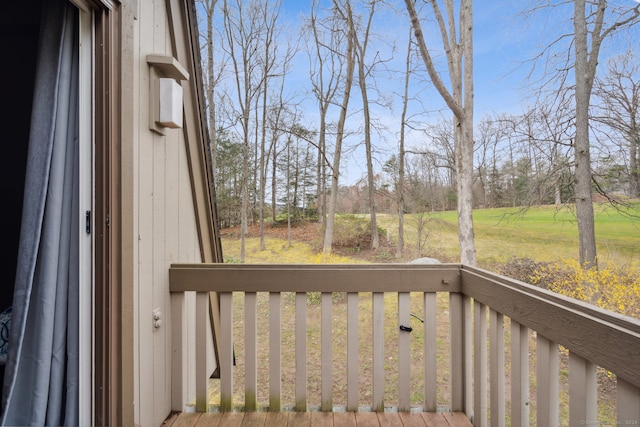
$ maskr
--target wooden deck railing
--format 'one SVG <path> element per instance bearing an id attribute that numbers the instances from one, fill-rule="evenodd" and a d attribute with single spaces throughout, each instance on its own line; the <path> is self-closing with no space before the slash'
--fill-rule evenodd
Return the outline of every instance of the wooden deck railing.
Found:
<path id="1" fill-rule="evenodd" d="M 218 339 L 220 383 L 220 411 L 230 411 L 237 405 L 249 410 L 257 410 L 258 376 L 259 370 L 268 369 L 269 386 L 268 407 L 270 411 L 281 411 L 281 372 L 282 292 L 295 292 L 295 410 L 306 411 L 313 402 L 308 402 L 307 381 L 307 292 L 321 292 L 321 370 L 320 411 L 332 411 L 334 404 L 332 394 L 334 384 L 332 338 L 333 292 L 346 293 L 346 410 L 354 411 L 365 406 L 376 412 L 391 407 L 404 412 L 412 409 L 411 378 L 421 376 L 423 387 L 420 409 L 429 412 L 442 411 L 437 376 L 437 294 L 448 293 L 448 371 L 446 408 L 453 412 L 465 412 L 476 426 L 500 425 L 525 426 L 535 422 L 540 426 L 558 426 L 561 419 L 571 425 L 598 425 L 598 370 L 610 373 L 615 383 L 615 408 L 610 408 L 618 425 L 637 425 L 640 421 L 640 322 L 551 292 L 478 269 L 459 265 L 415 265 L 395 264 L 373 265 L 180 265 L 170 268 L 171 291 L 174 296 L 172 312 L 174 409 L 182 410 L 190 396 L 195 396 L 197 411 L 207 411 L 209 399 L 209 388 L 207 371 L 206 324 L 209 314 L 209 291 L 218 292 L 220 304 L 220 329 Z M 233 402 L 234 315 L 234 298 L 244 297 L 244 402 Z M 386 377 L 385 329 L 391 326 L 396 331 L 397 353 L 397 396 L 389 396 L 384 393 Z M 196 371 L 195 390 L 187 390 L 184 336 L 188 314 L 196 315 Z M 359 345 L 364 341 L 371 345 L 371 398 L 364 403 L 359 396 Z M 412 313 L 409 305 L 416 292 L 420 294 L 423 344 L 412 354 L 410 326 Z M 257 329 L 266 322 L 269 326 L 269 367 L 257 365 Z M 360 334 L 358 304 L 363 292 L 371 299 L 371 335 Z M 397 293 L 397 320 L 385 326 L 385 293 Z M 269 293 L 269 318 L 258 318 L 257 294 Z M 185 313 L 183 294 L 195 292 L 196 313 Z M 424 361 L 418 373 L 410 371 L 411 359 L 418 356 Z M 568 379 L 567 392 L 561 389 L 566 375 Z"/>

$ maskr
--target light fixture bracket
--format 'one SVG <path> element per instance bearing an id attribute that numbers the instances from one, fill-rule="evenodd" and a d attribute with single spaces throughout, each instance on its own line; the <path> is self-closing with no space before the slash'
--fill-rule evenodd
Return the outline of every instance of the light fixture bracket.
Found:
<path id="1" fill-rule="evenodd" d="M 150 65 L 149 92 L 149 126 L 151 130 L 159 134 L 165 135 L 165 128 L 178 128 L 182 127 L 182 120 L 183 102 L 181 81 L 185 80 L 189 80 L 189 74 L 183 66 L 173 57 L 168 55 L 152 54 L 146 56 L 147 63 Z"/>

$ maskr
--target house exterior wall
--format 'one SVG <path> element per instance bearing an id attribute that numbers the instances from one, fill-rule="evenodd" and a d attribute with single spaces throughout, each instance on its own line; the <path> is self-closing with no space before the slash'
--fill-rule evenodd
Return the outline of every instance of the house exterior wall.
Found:
<path id="1" fill-rule="evenodd" d="M 131 223 L 131 236 L 124 232 L 122 246 L 130 248 L 131 259 L 123 262 L 131 267 L 132 325 L 123 326 L 132 330 L 133 408 L 134 424 L 142 426 L 159 426 L 171 410 L 172 374 L 171 298 L 169 292 L 168 272 L 171 262 L 203 262 L 190 171 L 189 151 L 186 142 L 184 129 L 165 129 L 165 136 L 149 129 L 150 67 L 146 59 L 149 54 L 176 56 L 172 49 L 171 29 L 165 1 L 142 0 L 127 4 L 132 13 L 123 15 L 134 19 L 123 25 L 123 36 L 130 47 L 130 62 L 123 60 L 123 78 L 131 74 L 131 93 L 125 93 L 128 85 L 123 85 L 124 110 L 132 111 L 130 126 L 122 128 L 123 156 L 132 156 L 122 162 L 131 166 L 130 175 L 124 170 L 122 186 L 129 186 L 131 209 L 123 208 L 123 215 L 131 215 L 129 219 L 123 218 L 123 223 Z M 189 295 L 185 302 L 187 312 L 194 301 Z M 195 381 L 193 371 L 187 368 L 188 381 Z M 194 358 L 189 356 L 186 363 L 192 367 Z M 185 91 L 192 82 L 182 81 Z M 193 341 L 193 336 L 187 333 L 188 340 Z M 156 328 L 155 313 L 159 316 Z M 186 402 L 191 396 L 184 396 Z"/>

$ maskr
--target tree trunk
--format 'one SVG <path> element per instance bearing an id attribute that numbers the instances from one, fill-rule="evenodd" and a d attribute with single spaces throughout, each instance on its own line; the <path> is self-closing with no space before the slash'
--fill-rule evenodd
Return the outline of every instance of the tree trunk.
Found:
<path id="1" fill-rule="evenodd" d="M 259 166 L 259 170 L 258 174 L 259 178 L 259 217 L 260 243 L 260 250 L 262 251 L 266 250 L 264 221 L 265 209 L 266 187 L 266 181 L 268 162 L 268 154 L 266 151 L 266 132 L 267 110 L 267 90 L 268 60 L 266 60 L 265 63 L 262 92 L 262 99 L 263 103 L 262 108 L 262 117 L 260 141 Z"/>
<path id="2" fill-rule="evenodd" d="M 407 49 L 404 87 L 402 109 L 400 126 L 401 124 L 399 145 L 398 168 L 397 203 L 398 215 L 398 234 L 396 258 L 400 258 L 403 256 L 404 244 L 404 191 L 405 169 L 405 149 L 404 145 L 405 139 L 406 116 L 408 107 L 410 75 L 411 71 L 411 61 L 412 31 L 409 31 L 409 40 Z"/>
<path id="3" fill-rule="evenodd" d="M 638 150 L 640 143 L 640 131 L 637 124 L 633 122 L 630 138 L 630 151 L 629 149 L 630 157 L 630 197 L 635 198 L 640 198 L 640 160 L 638 155 L 640 150 Z"/>
<path id="4" fill-rule="evenodd" d="M 597 267 L 597 260 L 593 206 L 592 199 L 592 178 L 589 135 L 589 110 L 591 90 L 595 71 L 595 66 L 591 70 L 588 47 L 588 31 L 585 14 L 585 0 L 574 0 L 575 62 L 576 85 L 575 90 L 576 114 L 575 156 L 575 199 L 579 238 L 579 253 L 581 265 L 586 268 Z M 599 34 L 592 34 L 592 42 L 591 61 L 597 54 L 597 46 Z M 604 14 L 604 10 L 599 7 L 597 12 Z"/>
<path id="5" fill-rule="evenodd" d="M 244 149 L 242 173 L 242 198 L 241 221 L 241 240 L 240 261 L 244 263 L 246 254 L 245 245 L 245 237 L 248 233 L 247 216 L 249 204 L 248 187 L 248 175 L 249 163 L 248 159 L 249 155 L 249 147 L 247 141 L 244 144 Z"/>
<path id="6" fill-rule="evenodd" d="M 272 159 L 272 173 L 271 192 L 272 214 L 272 224 L 276 224 L 277 206 L 277 151 L 274 146 L 272 153 L 273 158 Z"/>
<path id="7" fill-rule="evenodd" d="M 332 182 L 331 191 L 326 222 L 323 249 L 323 254 L 330 254 L 332 249 L 332 241 L 334 220 L 339 189 L 339 176 L 342 144 L 343 140 L 345 124 L 352 85 L 355 66 L 354 37 L 351 33 L 352 29 L 349 26 L 347 38 L 347 49 L 345 54 L 347 66 L 345 78 L 345 84 L 343 96 L 337 128 L 335 149 L 332 174 Z M 346 6 L 348 15 L 351 15 L 350 5 L 348 0 Z"/>
<path id="8" fill-rule="evenodd" d="M 445 0 L 448 17 L 448 27 L 435 0 L 430 2 L 440 29 L 445 52 L 446 52 L 452 91 L 448 90 L 436 69 L 425 42 L 419 19 L 412 0 L 404 0 L 406 5 L 414 31 L 416 41 L 431 80 L 454 116 L 454 142 L 457 191 L 458 229 L 460 252 L 460 260 L 463 264 L 476 265 L 476 253 L 472 213 L 473 157 L 473 75 L 472 4 L 471 0 L 460 0 L 460 18 L 458 27 L 460 32 L 460 42 L 456 43 L 455 10 L 453 0 Z"/>
<path id="9" fill-rule="evenodd" d="M 214 68 L 214 48 L 213 19 L 215 7 L 217 0 L 212 0 L 205 3 L 207 26 L 207 72 L 208 82 L 206 94 L 208 105 L 209 133 L 210 135 L 210 152 L 212 173 L 215 174 L 217 165 L 217 135 L 215 107 L 215 98 L 214 100 L 216 82 Z"/>
<path id="10" fill-rule="evenodd" d="M 320 120 L 319 135 L 316 172 L 317 176 L 316 191 L 316 201 L 318 220 L 321 224 L 325 223 L 326 190 L 324 185 L 326 177 L 325 174 L 324 155 L 325 137 L 326 133 L 325 116 L 322 112 L 322 107 Z"/>
<path id="11" fill-rule="evenodd" d="M 379 245 L 379 236 L 377 227 L 376 210 L 374 173 L 372 159 L 372 150 L 370 114 L 365 65 L 365 59 L 368 42 L 370 25 L 375 9 L 375 2 L 370 2 L 370 8 L 369 23 L 365 32 L 363 41 L 359 40 L 351 14 L 347 17 L 351 33 L 354 38 L 354 44 L 357 50 L 356 56 L 358 61 L 358 81 L 362 99 L 363 106 L 363 110 L 365 146 L 367 169 L 368 197 L 370 216 L 371 244 L 371 249 L 378 249 Z"/>

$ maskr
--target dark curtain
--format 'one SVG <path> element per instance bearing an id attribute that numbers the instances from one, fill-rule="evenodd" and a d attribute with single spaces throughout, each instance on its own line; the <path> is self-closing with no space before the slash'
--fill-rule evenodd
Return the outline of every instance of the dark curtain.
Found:
<path id="1" fill-rule="evenodd" d="M 66 0 L 50 0 L 44 2 L 39 46 L 25 181 L 25 191 L 7 363 L 3 391 L 2 425 L 78 425 L 78 241 L 79 237 L 78 188 L 78 47 L 77 10 Z"/>

